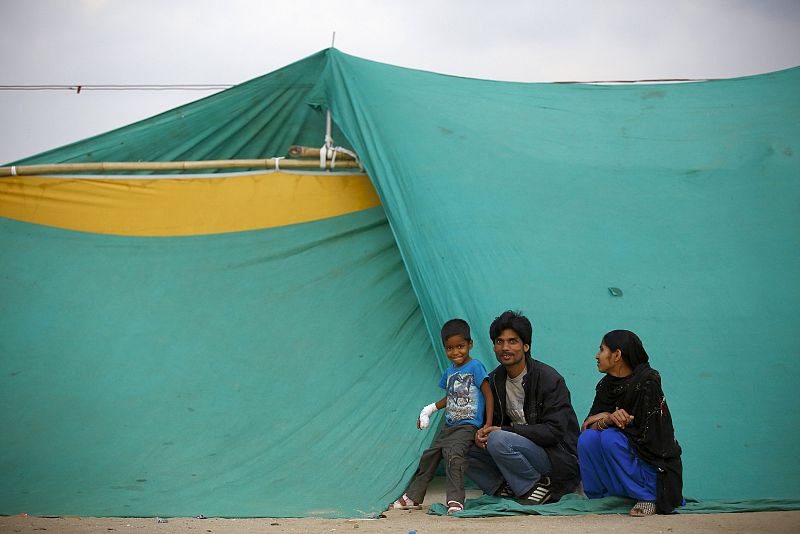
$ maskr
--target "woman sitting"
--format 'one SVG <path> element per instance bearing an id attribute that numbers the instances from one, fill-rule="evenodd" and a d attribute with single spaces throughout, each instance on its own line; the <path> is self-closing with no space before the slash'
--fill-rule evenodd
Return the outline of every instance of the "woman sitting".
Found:
<path id="1" fill-rule="evenodd" d="M 649 366 L 647 354 L 638 335 L 626 330 L 614 330 L 604 335 L 596 358 L 598 370 L 606 374 L 597 385 L 595 398 L 588 417 L 584 421 L 578 443 L 579 462 L 584 491 L 588 498 L 600 498 L 608 496 L 628 497 L 638 501 L 630 511 L 630 516 L 644 516 L 659 513 L 668 514 L 683 503 L 681 449 L 675 438 L 672 420 L 661 386 L 661 378 L 658 372 Z"/>

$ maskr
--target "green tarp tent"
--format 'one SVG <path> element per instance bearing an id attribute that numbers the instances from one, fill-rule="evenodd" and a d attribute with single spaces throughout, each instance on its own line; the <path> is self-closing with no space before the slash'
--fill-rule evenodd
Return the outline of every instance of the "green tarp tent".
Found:
<path id="1" fill-rule="evenodd" d="M 452 316 L 467 318 L 476 333 L 474 355 L 494 367 L 487 325 L 506 308 L 522 309 L 534 322 L 533 356 L 558 368 L 566 379 L 580 420 L 589 408 L 598 376 L 593 359 L 602 334 L 617 327 L 637 331 L 659 369 L 684 453 L 685 495 L 703 500 L 745 501 L 758 510 L 768 498 L 800 504 L 800 468 L 791 451 L 800 438 L 800 402 L 793 391 L 800 372 L 800 68 L 746 78 L 685 84 L 609 86 L 512 83 L 452 77 L 371 62 L 328 49 L 268 75 L 129 126 L 17 162 L 151 161 L 258 158 L 284 154 L 290 144 L 321 145 L 326 109 L 332 112 L 335 140 L 357 152 L 382 204 L 298 223 L 227 231 L 122 235 L 43 223 L 15 215 L 21 184 L 0 177 L 0 429 L 0 512 L 73 515 L 374 516 L 402 491 L 433 432 L 413 429 L 418 409 L 439 395 L 436 384 L 445 359 L 438 342 L 438 326 Z M 119 181 L 97 178 L 79 195 L 58 195 L 49 207 L 89 213 Z M 67 188 L 80 179 L 42 178 Z"/>

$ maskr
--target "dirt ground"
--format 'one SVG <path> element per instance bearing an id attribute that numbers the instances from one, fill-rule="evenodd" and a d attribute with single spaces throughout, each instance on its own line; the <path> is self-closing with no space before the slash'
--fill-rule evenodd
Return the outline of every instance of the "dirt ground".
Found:
<path id="1" fill-rule="evenodd" d="M 558 534 L 579 533 L 665 533 L 674 534 L 704 532 L 731 533 L 800 533 L 800 511 L 782 512 L 734 513 L 729 514 L 654 516 L 646 518 L 633 518 L 617 515 L 594 515 L 563 517 L 523 516 L 495 518 L 451 518 L 427 515 L 424 511 L 390 511 L 385 519 L 372 520 L 320 519 L 315 518 L 297 519 L 212 519 L 172 518 L 160 525 L 155 518 L 116 518 L 68 517 L 60 518 L 0 517 L 0 533 L 39 533 L 43 531 L 66 534 L 119 532 L 124 533 L 235 533 L 249 534 L 262 533 L 347 533 L 405 534 L 414 531 L 418 534 L 433 533 L 452 534 L 483 533 L 506 534 L 529 533 L 534 531 Z"/>
<path id="2" fill-rule="evenodd" d="M 535 531 L 562 534 L 575 532 L 588 533 L 618 533 L 656 532 L 674 534 L 696 532 L 732 532 L 800 533 L 800 512 L 760 512 L 741 514 L 680 515 L 637 518 L 615 515 L 590 515 L 565 517 L 522 516 L 461 519 L 428 515 L 423 511 L 388 512 L 385 519 L 366 520 L 362 519 L 203 519 L 173 518 L 167 523 L 157 523 L 155 518 L 122 518 L 72 517 L 52 518 L 30 517 L 0 517 L 0 532 L 39 533 L 43 531 L 68 534 L 121 532 L 126 533 L 168 533 L 187 532 L 240 533 L 245 534 L 298 532 L 321 533 L 407 533 L 413 530 L 418 534 L 430 532 L 460 534 L 475 532 L 489 532 L 497 534 L 512 534 Z"/>
<path id="3" fill-rule="evenodd" d="M 692 514 L 633 518 L 621 515 L 589 515 L 564 517 L 524 516 L 486 518 L 457 518 L 428 515 L 425 510 L 432 502 L 444 502 L 444 488 L 441 480 L 435 480 L 425 500 L 425 509 L 412 511 L 390 510 L 381 519 L 325 519 L 311 518 L 295 519 L 279 518 L 223 519 L 168 518 L 166 523 L 159 523 L 157 518 L 36 517 L 7 516 L 0 518 L 0 533 L 39 533 L 43 531 L 70 534 L 99 533 L 146 534 L 192 533 L 251 534 L 316 533 L 400 534 L 417 533 L 465 534 L 476 533 L 511 534 L 536 532 L 546 532 L 556 534 L 579 533 L 657 533 L 674 534 L 704 532 L 733 533 L 800 533 L 800 511 L 714 514 Z M 472 490 L 468 492 L 468 498 L 477 497 L 479 493 Z"/>

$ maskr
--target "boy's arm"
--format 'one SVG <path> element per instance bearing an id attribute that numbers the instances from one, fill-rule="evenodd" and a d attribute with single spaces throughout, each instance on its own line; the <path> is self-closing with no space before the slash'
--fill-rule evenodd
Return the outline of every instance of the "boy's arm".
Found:
<path id="1" fill-rule="evenodd" d="M 421 411 L 417 421 L 417 429 L 425 429 L 428 425 L 430 416 L 436 411 L 445 407 L 446 405 L 447 398 L 446 396 L 434 403 L 426 406 Z"/>
<path id="2" fill-rule="evenodd" d="M 488 378 L 481 383 L 480 389 L 484 397 L 485 405 L 485 416 L 484 429 L 492 426 L 493 413 L 494 407 L 494 400 Z"/>

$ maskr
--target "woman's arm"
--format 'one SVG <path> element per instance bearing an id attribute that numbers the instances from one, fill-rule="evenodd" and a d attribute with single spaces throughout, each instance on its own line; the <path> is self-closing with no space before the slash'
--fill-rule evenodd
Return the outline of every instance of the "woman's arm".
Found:
<path id="1" fill-rule="evenodd" d="M 609 415 L 609 412 L 599 412 L 601 413 L 594 414 L 587 417 L 583 423 L 581 430 L 584 431 L 590 428 L 597 430 L 596 426 L 599 421 Z"/>
<path id="2" fill-rule="evenodd" d="M 630 415 L 623 409 L 618 409 L 611 413 L 607 412 L 603 412 L 589 416 L 583 423 L 582 430 L 590 429 L 602 431 L 612 427 L 617 427 L 622 429 L 629 425 L 633 422 L 634 417 Z"/>

